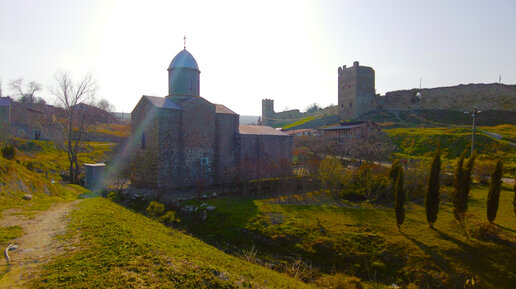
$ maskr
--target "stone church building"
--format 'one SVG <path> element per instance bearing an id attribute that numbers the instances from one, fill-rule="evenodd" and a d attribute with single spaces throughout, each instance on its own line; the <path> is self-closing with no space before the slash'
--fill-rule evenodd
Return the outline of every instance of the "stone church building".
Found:
<path id="1" fill-rule="evenodd" d="M 137 141 L 134 155 L 131 159 L 130 171 L 132 184 L 137 187 L 164 189 L 176 189 L 203 186 L 213 186 L 260 178 L 282 177 L 291 175 L 292 146 L 292 137 L 271 127 L 250 125 L 239 125 L 239 115 L 222 104 L 214 104 L 200 96 L 200 72 L 197 62 L 185 48 L 174 57 L 168 68 L 169 93 L 167 97 L 143 96 L 132 112 L 132 139 Z"/>

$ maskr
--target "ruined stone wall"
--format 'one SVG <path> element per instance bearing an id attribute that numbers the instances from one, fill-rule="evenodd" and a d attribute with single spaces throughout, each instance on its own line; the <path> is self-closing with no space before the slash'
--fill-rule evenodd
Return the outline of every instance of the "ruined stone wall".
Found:
<path id="1" fill-rule="evenodd" d="M 384 109 L 393 110 L 406 110 L 417 109 L 438 110 L 442 109 L 460 111 L 472 109 L 475 106 L 482 110 L 493 110 L 516 111 L 516 85 L 507 85 L 494 83 L 492 84 L 473 84 L 434 88 L 428 89 L 416 89 L 387 92 L 386 95 L 381 97 L 382 105 Z M 421 100 L 416 95 L 419 91 L 421 94 Z"/>
<path id="2" fill-rule="evenodd" d="M 246 180 L 282 177 L 290 176 L 292 172 L 292 136 L 258 135 L 239 135 L 238 141 L 240 148 L 240 154 L 241 158 L 240 165 L 240 180 Z"/>
<path id="3" fill-rule="evenodd" d="M 215 106 L 201 97 L 195 97 L 190 100 L 183 102 L 182 106 L 184 110 L 182 121 L 183 158 L 182 177 L 185 186 L 206 186 L 214 184 L 214 175 L 215 151 L 215 127 L 216 119 Z"/>
<path id="4" fill-rule="evenodd" d="M 154 107 L 144 98 L 142 98 L 131 114 L 132 122 L 132 135 L 136 142 L 134 152 L 130 159 L 131 182 L 133 186 L 137 187 L 154 188 L 158 188 L 158 171 L 159 147 L 159 132 L 158 109 Z M 142 146 L 142 139 L 145 138 L 145 147 Z"/>
<path id="5" fill-rule="evenodd" d="M 215 184 L 227 184 L 235 181 L 238 174 L 238 161 L 239 159 L 237 155 L 238 150 L 236 146 L 236 141 L 239 125 L 239 116 L 235 114 L 224 114 L 220 113 L 216 115 L 216 127 L 215 125 L 216 132 L 215 155 L 216 155 L 214 168 Z"/>

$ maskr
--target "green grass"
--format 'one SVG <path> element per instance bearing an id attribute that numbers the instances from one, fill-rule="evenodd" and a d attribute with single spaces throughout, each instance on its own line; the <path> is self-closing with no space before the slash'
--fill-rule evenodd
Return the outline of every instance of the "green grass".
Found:
<path id="1" fill-rule="evenodd" d="M 106 199 L 95 198 L 83 200 L 76 211 L 72 213 L 69 232 L 65 238 L 79 237 L 77 247 L 81 249 L 59 257 L 45 267 L 40 277 L 32 281 L 30 288 L 140 288 L 144 287 L 161 288 L 244 288 L 258 287 L 283 288 L 308 288 L 311 287 L 287 276 L 228 255 L 198 240 L 124 208 Z"/>
<path id="2" fill-rule="evenodd" d="M 298 126 L 315 119 L 318 117 L 316 116 L 310 116 L 298 120 L 294 122 L 287 125 L 283 126 L 283 129 L 287 129 L 289 128 Z"/>
<path id="3" fill-rule="evenodd" d="M 210 200 L 208 204 L 216 206 L 216 210 L 209 213 L 207 221 L 202 223 L 187 219 L 183 222 L 193 234 L 221 248 L 244 248 L 254 245 L 258 250 L 258 256 L 273 263 L 287 262 L 294 256 L 298 255 L 327 273 L 340 272 L 351 275 L 357 275 L 363 279 L 386 284 L 406 284 L 411 281 L 434 288 L 439 284 L 444 288 L 462 288 L 465 278 L 473 277 L 481 283 L 480 288 L 512 288 L 516 281 L 516 222 L 511 203 L 513 193 L 506 188 L 502 192 L 496 223 L 502 235 L 512 240 L 512 247 L 500 242 L 482 240 L 475 238 L 467 239 L 454 220 L 450 203 L 446 200 L 442 204 L 434 230 L 430 229 L 426 223 L 424 207 L 414 203 L 408 204 L 405 222 L 402 227 L 402 234 L 397 231 L 393 209 L 389 207 L 378 207 L 366 204 L 343 202 L 320 202 L 320 196 L 316 193 L 300 196 L 267 199 L 233 198 Z M 472 186 L 470 208 L 471 217 L 468 223 L 472 229 L 486 221 L 485 205 L 487 186 Z"/>
<path id="4" fill-rule="evenodd" d="M 430 159 L 435 149 L 437 140 L 440 140 L 443 153 L 444 162 L 449 162 L 457 158 L 464 149 L 471 147 L 471 132 L 470 128 L 452 127 L 454 128 L 436 127 L 434 128 L 398 128 L 385 130 L 387 134 L 391 137 L 398 148 L 397 156 L 403 158 L 423 158 Z M 504 160 L 506 173 L 510 176 L 516 175 L 516 147 L 509 144 L 507 140 L 498 140 L 481 132 L 477 132 L 475 146 L 482 159 L 489 159 L 494 160 L 500 158 Z M 516 125 L 501 125 L 494 127 L 482 127 L 482 130 L 502 134 L 505 138 L 510 139 L 515 137 Z"/>
<path id="5" fill-rule="evenodd" d="M 4 227 L 0 227 L 0 245 L 2 245 L 2 248 L 6 246 L 8 242 L 12 240 L 21 236 L 22 234 L 22 228 L 19 226 L 8 226 Z"/>

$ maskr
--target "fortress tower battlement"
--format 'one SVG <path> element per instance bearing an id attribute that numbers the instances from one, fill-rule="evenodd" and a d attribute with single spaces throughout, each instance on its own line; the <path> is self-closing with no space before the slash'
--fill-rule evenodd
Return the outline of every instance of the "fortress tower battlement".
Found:
<path id="1" fill-rule="evenodd" d="M 375 71 L 370 67 L 364 66 L 360 66 L 358 61 L 355 61 L 351 67 L 346 67 L 346 65 L 338 68 L 338 100 L 339 114 L 341 119 L 353 119 L 365 113 L 375 109 Z"/>

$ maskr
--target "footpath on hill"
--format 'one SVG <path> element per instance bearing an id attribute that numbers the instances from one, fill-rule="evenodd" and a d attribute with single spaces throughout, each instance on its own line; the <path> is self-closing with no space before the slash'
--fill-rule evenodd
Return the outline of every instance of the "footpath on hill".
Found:
<path id="1" fill-rule="evenodd" d="M 24 235 L 10 242 L 15 244 L 15 249 L 11 248 L 8 254 L 11 260 L 7 265 L 6 248 L 2 248 L 2 257 L 0 263 L 3 275 L 0 275 L 0 288 L 24 288 L 25 283 L 38 275 L 38 268 L 43 264 L 47 263 L 53 258 L 73 249 L 71 241 L 59 240 L 55 236 L 65 233 L 67 226 L 69 214 L 81 200 L 77 200 L 72 202 L 60 203 L 55 204 L 50 208 L 33 216 L 28 217 L 21 213 L 20 209 L 12 209 L 3 212 L 3 217 L 0 221 L 1 226 L 21 226 Z"/>

